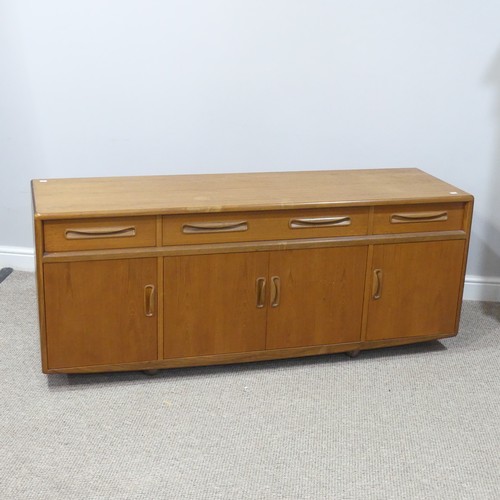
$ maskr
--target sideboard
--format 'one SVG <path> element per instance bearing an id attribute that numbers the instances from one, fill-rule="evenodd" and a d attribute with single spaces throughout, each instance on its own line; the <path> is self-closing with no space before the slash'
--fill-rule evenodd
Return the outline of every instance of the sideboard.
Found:
<path id="1" fill-rule="evenodd" d="M 473 204 L 473 196 L 418 169 L 386 169 L 58 179 L 32 180 L 42 367 L 44 373 L 72 373 L 135 370 L 245 362 L 343 352 L 355 355 L 361 350 L 412 343 L 454 336 L 458 330 Z"/>

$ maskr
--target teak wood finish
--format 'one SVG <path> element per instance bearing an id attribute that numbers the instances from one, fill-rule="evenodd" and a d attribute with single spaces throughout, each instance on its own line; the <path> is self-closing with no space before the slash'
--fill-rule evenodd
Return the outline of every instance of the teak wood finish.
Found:
<path id="1" fill-rule="evenodd" d="M 366 246 L 351 247 L 312 248 L 305 250 L 296 250 L 276 251 L 271 253 L 269 271 L 270 295 L 268 312 L 267 349 L 277 349 L 291 347 L 302 347 L 310 345 L 339 344 L 359 341 L 361 333 L 362 307 L 367 250 Z"/>
<path id="2" fill-rule="evenodd" d="M 42 364 L 44 373 L 68 373 L 151 369 L 253 361 L 362 350 L 449 337 L 457 334 L 474 197 L 417 169 L 381 169 L 369 170 L 163 176 L 78 179 L 45 179 L 32 181 Z"/>
<path id="3" fill-rule="evenodd" d="M 147 361 L 157 358 L 157 326 L 155 316 L 157 271 L 155 258 L 89 262 L 46 263 L 44 275 L 48 365 L 54 368 L 68 368 L 79 366 Z"/>
<path id="4" fill-rule="evenodd" d="M 375 245 L 372 262 L 373 276 L 372 299 L 369 303 L 368 324 L 366 335 L 366 340 L 380 340 L 400 337 L 402 331 L 409 337 L 428 335 L 450 335 L 455 332 L 456 320 L 454 313 L 458 303 L 462 274 L 465 240 Z"/>
<path id="5" fill-rule="evenodd" d="M 170 293 L 165 293 L 164 340 L 164 359 L 177 358 L 237 352 L 259 351 L 265 349 L 266 309 L 258 307 L 259 295 L 264 302 L 265 287 L 260 294 L 257 289 L 259 279 L 267 274 L 268 256 L 264 253 L 242 253 L 166 257 L 164 263 L 164 281 Z"/>

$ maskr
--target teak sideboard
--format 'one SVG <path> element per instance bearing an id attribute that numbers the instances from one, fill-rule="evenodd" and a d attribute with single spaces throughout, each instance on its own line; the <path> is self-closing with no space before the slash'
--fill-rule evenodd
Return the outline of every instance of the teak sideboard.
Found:
<path id="1" fill-rule="evenodd" d="M 417 169 L 359 170 L 32 180 L 42 365 L 43 373 L 67 373 L 136 370 L 243 362 L 342 352 L 354 354 L 362 350 L 455 336 L 458 328 L 474 197 Z"/>

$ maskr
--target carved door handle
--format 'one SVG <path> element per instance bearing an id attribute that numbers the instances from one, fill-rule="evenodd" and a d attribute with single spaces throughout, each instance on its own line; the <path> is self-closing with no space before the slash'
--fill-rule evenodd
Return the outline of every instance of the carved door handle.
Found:
<path id="1" fill-rule="evenodd" d="M 266 279 L 262 277 L 258 277 L 256 281 L 256 293 L 257 297 L 256 302 L 256 307 L 259 308 L 263 308 L 265 303 L 265 293 Z"/>
<path id="2" fill-rule="evenodd" d="M 375 269 L 374 271 L 373 288 L 373 294 L 372 296 L 374 300 L 376 300 L 380 299 L 382 294 L 383 274 L 381 269 Z"/>
<path id="3" fill-rule="evenodd" d="M 271 307 L 275 308 L 279 306 L 280 305 L 281 291 L 280 278 L 277 276 L 273 276 L 271 279 L 273 290 L 271 300 Z"/>
<path id="4" fill-rule="evenodd" d="M 145 316 L 150 317 L 154 316 L 154 295 L 155 289 L 154 285 L 146 285 L 144 288 L 144 310 Z"/>

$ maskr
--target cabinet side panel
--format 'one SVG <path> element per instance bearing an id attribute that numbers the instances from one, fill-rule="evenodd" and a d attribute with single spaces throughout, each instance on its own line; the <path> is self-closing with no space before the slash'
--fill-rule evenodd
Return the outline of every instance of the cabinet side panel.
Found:
<path id="1" fill-rule="evenodd" d="M 40 334 L 40 347 L 42 367 L 42 371 L 46 373 L 48 368 L 47 357 L 45 306 L 44 269 L 42 261 L 43 253 L 43 222 L 39 219 L 35 219 L 34 222 L 35 248 L 35 256 L 38 303 L 39 324 Z"/>
<path id="2" fill-rule="evenodd" d="M 463 296 L 468 257 L 468 253 L 470 241 L 470 236 L 472 224 L 473 210 L 474 201 L 471 201 L 465 204 L 464 213 L 464 219 L 463 226 L 466 232 L 467 236 L 466 242 L 464 250 L 464 257 L 462 267 L 462 276 L 459 293 L 456 317 L 455 329 L 458 333 L 462 306 Z"/>

